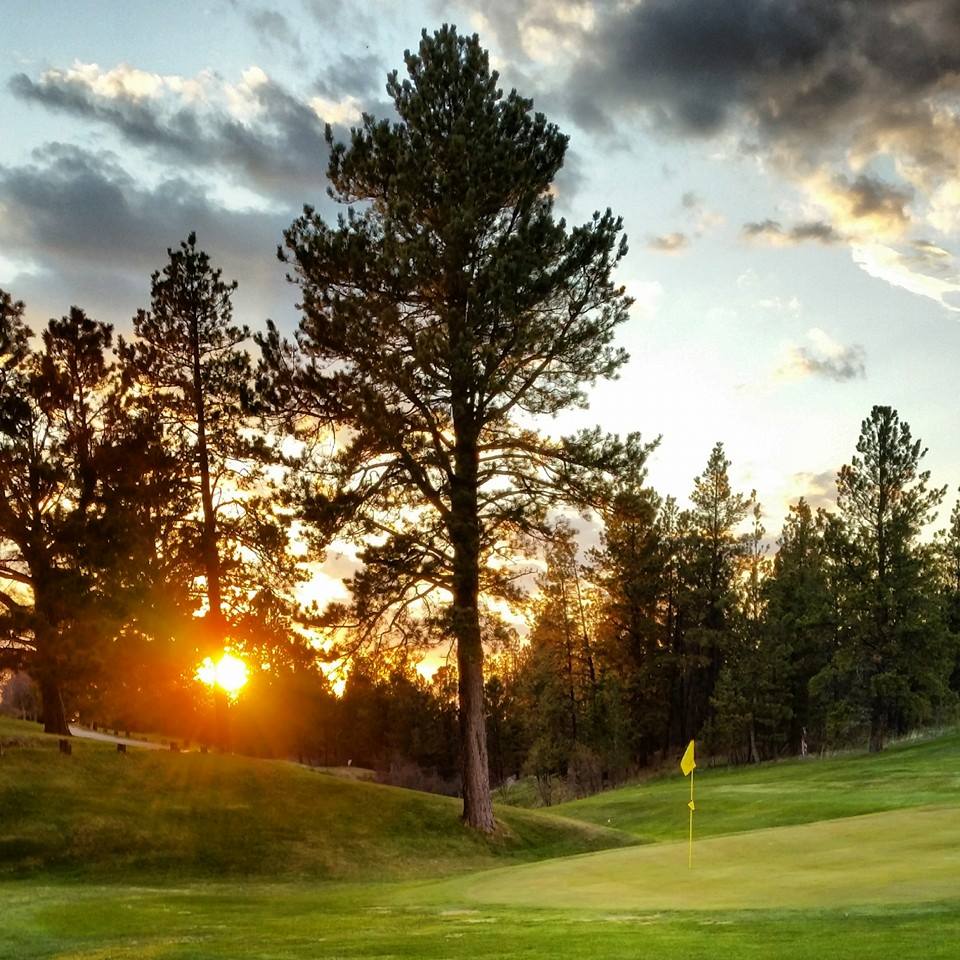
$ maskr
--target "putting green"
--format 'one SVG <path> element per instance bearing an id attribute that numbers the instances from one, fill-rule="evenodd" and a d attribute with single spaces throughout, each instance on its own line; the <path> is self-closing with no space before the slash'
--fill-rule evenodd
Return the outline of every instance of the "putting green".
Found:
<path id="1" fill-rule="evenodd" d="M 960 807 L 911 809 L 707 839 L 695 843 L 693 870 L 687 870 L 687 843 L 667 843 L 619 849 L 491 871 L 450 882 L 464 898 L 476 903 L 563 909 L 587 908 L 616 911 L 753 909 L 758 908 L 820 908 L 960 899 Z"/>

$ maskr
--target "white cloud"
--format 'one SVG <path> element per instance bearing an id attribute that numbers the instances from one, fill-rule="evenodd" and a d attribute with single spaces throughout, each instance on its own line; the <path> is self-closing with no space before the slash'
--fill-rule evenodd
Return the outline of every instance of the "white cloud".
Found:
<path id="1" fill-rule="evenodd" d="M 788 344 L 783 357 L 774 375 L 774 379 L 780 381 L 794 381 L 814 376 L 838 382 L 844 382 L 865 377 L 866 373 L 865 363 L 866 355 L 863 347 L 857 344 L 844 345 L 837 341 L 825 331 L 815 327 L 807 331 L 808 344 Z"/>
<path id="2" fill-rule="evenodd" d="M 319 96 L 315 96 L 308 101 L 310 105 L 320 119 L 328 123 L 346 125 L 355 124 L 360 121 L 362 113 L 362 104 L 354 96 L 348 96 L 338 101 Z"/>
<path id="3" fill-rule="evenodd" d="M 862 243 L 852 247 L 853 260 L 869 275 L 917 295 L 932 299 L 951 311 L 960 312 L 960 308 L 948 301 L 960 294 L 960 282 L 957 278 L 947 279 L 932 276 L 914 269 L 911 262 L 914 258 L 908 257 L 892 247 L 877 243 Z"/>

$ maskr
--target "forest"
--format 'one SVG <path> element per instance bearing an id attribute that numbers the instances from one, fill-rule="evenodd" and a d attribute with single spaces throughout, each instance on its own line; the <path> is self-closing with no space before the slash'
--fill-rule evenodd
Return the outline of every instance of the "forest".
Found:
<path id="1" fill-rule="evenodd" d="M 615 273 L 627 250 L 622 221 L 609 209 L 574 228 L 555 216 L 551 185 L 563 164 L 568 139 L 517 92 L 503 93 L 478 41 L 447 27 L 427 36 L 387 83 L 397 120 L 365 117 L 346 143 L 329 142 L 330 211 L 307 206 L 285 232 L 278 252 L 302 317 L 296 332 L 234 318 L 235 280 L 224 275 L 194 233 L 158 256 L 147 298 L 122 336 L 75 305 L 33 332 L 15 290 L 0 292 L 0 665 L 4 712 L 41 719 L 46 731 L 68 736 L 70 722 L 152 733 L 250 754 L 373 769 L 387 782 L 462 796 L 468 825 L 493 830 L 491 791 L 530 777 L 542 804 L 593 793 L 674 760 L 692 737 L 718 762 L 747 763 L 866 745 L 873 751 L 914 730 L 956 722 L 960 689 L 960 503 L 936 530 L 948 493 L 924 469 L 925 446 L 893 407 L 876 404 L 851 431 L 851 455 L 837 473 L 835 506 L 795 502 L 780 532 L 768 531 L 755 493 L 731 486 L 731 463 L 719 438 L 688 490 L 654 491 L 645 472 L 658 440 L 589 431 L 558 437 L 551 417 L 586 405 L 590 387 L 621 372 L 629 358 L 614 342 L 632 304 Z M 226 650 L 245 662 L 250 680 L 233 701 L 197 682 L 198 665 Z M 303 588 L 332 554 L 355 554 L 346 601 L 309 601 Z"/>

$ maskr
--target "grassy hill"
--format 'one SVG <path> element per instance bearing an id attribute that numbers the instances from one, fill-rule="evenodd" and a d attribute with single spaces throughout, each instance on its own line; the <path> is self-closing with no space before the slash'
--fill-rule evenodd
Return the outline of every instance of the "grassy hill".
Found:
<path id="1" fill-rule="evenodd" d="M 777 826 L 787 826 L 929 805 L 960 803 L 960 732 L 929 740 L 894 745 L 878 755 L 858 754 L 819 759 L 811 758 L 732 768 L 696 769 L 697 836 L 715 836 Z M 686 836 L 689 782 L 673 769 L 658 778 L 549 808 L 555 814 L 630 833 L 644 842 L 679 840 Z"/>
<path id="2" fill-rule="evenodd" d="M 686 783 L 679 773 L 556 808 L 564 817 L 500 807 L 504 833 L 490 842 L 470 834 L 457 823 L 458 804 L 443 798 L 342 780 L 285 764 L 222 757 L 141 752 L 118 757 L 109 745 L 75 742 L 73 758 L 59 757 L 54 740 L 32 733 L 37 728 L 0 722 L 0 740 L 20 740 L 0 761 L 0 956 L 29 960 L 258 960 L 383 957 L 489 960 L 625 960 L 648 956 L 664 960 L 817 960 L 828 955 L 874 960 L 956 960 L 960 931 L 960 739 L 954 734 L 885 753 L 697 772 L 697 836 L 693 870 L 686 869 Z"/>
<path id="3" fill-rule="evenodd" d="M 329 776 L 283 762 L 215 755 L 181 754 L 133 749 L 121 756 L 112 745 L 74 739 L 72 757 L 59 755 L 56 738 L 39 734 L 35 725 L 8 720 L 0 722 L 0 741 L 8 742 L 0 767 L 0 877 L 35 875 L 109 880 L 171 876 L 201 878 L 246 877 L 334 879 L 382 879 L 421 875 L 434 876 L 504 863 L 560 856 L 635 842 L 629 835 L 556 817 L 511 808 L 500 811 L 502 832 L 490 841 L 462 829 L 458 800 Z"/>

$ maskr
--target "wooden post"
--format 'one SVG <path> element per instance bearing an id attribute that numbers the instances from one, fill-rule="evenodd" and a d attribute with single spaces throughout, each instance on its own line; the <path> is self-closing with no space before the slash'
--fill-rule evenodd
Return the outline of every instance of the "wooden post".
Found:
<path id="1" fill-rule="evenodd" d="M 66 755 L 72 755 L 72 745 L 69 740 L 64 738 L 59 740 L 59 753 Z"/>

